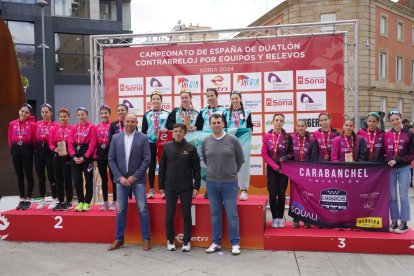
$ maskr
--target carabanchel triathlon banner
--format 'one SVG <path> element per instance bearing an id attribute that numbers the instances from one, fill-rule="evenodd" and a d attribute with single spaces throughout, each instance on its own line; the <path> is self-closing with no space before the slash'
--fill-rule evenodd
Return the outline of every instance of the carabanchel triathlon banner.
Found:
<path id="1" fill-rule="evenodd" d="M 233 135 L 237 137 L 240 142 L 242 146 L 245 161 L 242 166 L 238 174 L 238 183 L 249 184 L 250 180 L 250 173 L 249 169 L 250 163 L 250 148 L 252 132 L 250 128 L 242 128 L 240 129 L 224 129 L 224 131 Z M 203 139 L 208 136 L 212 134 L 212 131 L 197 131 L 193 132 L 187 132 L 185 139 L 196 147 L 199 154 L 200 159 L 201 163 L 201 187 L 205 187 L 207 169 L 205 164 L 202 160 L 201 151 L 201 147 Z M 169 135 L 168 133 L 160 134 L 158 141 L 162 141 L 163 142 L 157 143 L 158 151 L 161 155 L 163 147 L 167 142 L 172 140 L 172 136 L 170 131 Z M 159 161 L 160 156 L 158 156 Z"/>
<path id="2" fill-rule="evenodd" d="M 384 163 L 370 163 L 366 162 L 350 163 L 319 163 L 297 162 L 287 162 L 282 164 L 282 170 L 291 180 L 289 215 L 314 225 L 330 228 L 356 228 L 374 231 L 389 232 L 389 169 Z"/>

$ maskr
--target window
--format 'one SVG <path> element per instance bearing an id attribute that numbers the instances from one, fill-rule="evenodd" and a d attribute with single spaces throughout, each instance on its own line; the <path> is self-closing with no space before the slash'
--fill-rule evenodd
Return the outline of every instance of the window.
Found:
<path id="1" fill-rule="evenodd" d="M 100 9 L 100 20 L 108 20 L 115 21 L 117 20 L 116 7 L 116 0 L 101 0 L 99 1 Z"/>
<path id="2" fill-rule="evenodd" d="M 36 2 L 36 0 L 1 0 L 1 2 L 10 2 L 15 3 L 30 4 L 35 4 Z"/>
<path id="3" fill-rule="evenodd" d="M 412 84 L 414 84 L 414 60 L 411 60 L 411 64 L 410 68 L 411 68 L 410 73 L 411 79 L 410 77 L 411 83 Z"/>
<path id="4" fill-rule="evenodd" d="M 397 57 L 396 60 L 396 81 L 402 81 L 402 74 L 403 76 L 402 72 L 403 66 L 402 67 L 403 63 L 403 58 L 401 57 Z"/>
<path id="5" fill-rule="evenodd" d="M 385 79 L 386 77 L 386 65 L 387 57 L 386 53 L 382 52 L 380 52 L 379 57 L 379 78 L 381 79 Z"/>
<path id="6" fill-rule="evenodd" d="M 71 74 L 88 74 L 89 72 L 90 61 L 89 58 L 89 35 L 73 34 L 67 34 L 55 33 L 55 54 L 56 70 L 58 73 Z"/>
<path id="7" fill-rule="evenodd" d="M 25 22 L 11 21 L 6 21 L 8 26 L 14 42 L 16 46 L 16 51 L 18 60 L 21 67 L 34 67 L 35 63 L 35 52 L 34 23 Z"/>
<path id="8" fill-rule="evenodd" d="M 387 113 L 387 101 L 385 97 L 382 97 L 381 100 L 381 111 L 385 113 Z"/>
<path id="9" fill-rule="evenodd" d="M 331 22 L 336 21 L 336 13 L 327 13 L 325 14 L 321 14 L 321 22 Z M 334 31 L 334 26 L 332 25 L 333 26 L 329 26 L 323 27 L 322 26 L 321 31 Z"/>
<path id="10" fill-rule="evenodd" d="M 403 33 L 403 23 L 401 22 L 397 22 L 397 39 L 398 41 L 402 41 L 404 40 Z"/>
<path id="11" fill-rule="evenodd" d="M 387 16 L 383 15 L 381 15 L 380 18 L 380 34 L 383 35 L 387 35 L 388 31 L 388 20 Z"/>
<path id="12" fill-rule="evenodd" d="M 398 103 L 397 110 L 399 110 L 402 114 L 403 112 L 403 99 L 401 98 L 398 99 Z"/>
<path id="13" fill-rule="evenodd" d="M 55 12 L 55 16 L 75 17 L 88 18 L 89 18 L 89 0 L 55 0 L 54 5 Z"/>

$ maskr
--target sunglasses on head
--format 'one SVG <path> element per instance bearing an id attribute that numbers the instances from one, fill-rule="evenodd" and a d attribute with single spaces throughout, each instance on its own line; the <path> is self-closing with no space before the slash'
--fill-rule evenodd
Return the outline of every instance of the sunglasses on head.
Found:
<path id="1" fill-rule="evenodd" d="M 52 106 L 49 104 L 47 103 L 45 103 L 41 105 L 41 108 L 45 107 L 49 107 L 47 108 L 52 109 Z"/>
<path id="2" fill-rule="evenodd" d="M 157 91 L 155 91 L 150 95 L 161 95 L 161 93 Z"/>
<path id="3" fill-rule="evenodd" d="M 87 109 L 84 107 L 78 107 L 77 110 L 78 111 L 82 110 L 83 111 L 87 112 Z"/>
<path id="4" fill-rule="evenodd" d="M 380 119 L 380 115 L 376 112 L 372 112 L 368 113 L 367 117 L 372 116 L 377 118 Z"/>
<path id="5" fill-rule="evenodd" d="M 388 119 L 393 115 L 399 115 L 401 118 L 401 113 L 397 110 L 391 110 L 388 114 L 388 116 L 387 114 Z"/>
<path id="6" fill-rule="evenodd" d="M 180 92 L 180 94 L 187 93 L 187 94 L 191 94 L 190 90 L 186 89 L 182 89 Z"/>

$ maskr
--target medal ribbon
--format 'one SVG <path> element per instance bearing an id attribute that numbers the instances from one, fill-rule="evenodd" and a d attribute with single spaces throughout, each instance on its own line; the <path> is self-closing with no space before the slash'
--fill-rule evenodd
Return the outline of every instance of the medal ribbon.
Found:
<path id="1" fill-rule="evenodd" d="M 153 114 L 154 126 L 154 131 L 157 132 L 159 131 L 159 123 L 160 111 L 152 109 Z"/>
<path id="2" fill-rule="evenodd" d="M 306 140 L 305 136 L 302 137 L 298 135 L 299 149 L 300 157 L 300 161 L 303 161 L 304 159 L 304 152 L 305 140 Z"/>
<path id="3" fill-rule="evenodd" d="M 372 154 L 374 154 L 374 150 L 375 140 L 377 133 L 377 131 L 374 131 L 372 135 L 372 139 L 371 137 L 371 133 L 369 130 L 368 135 L 369 142 L 368 140 L 369 146 L 369 152 Z"/>
<path id="4" fill-rule="evenodd" d="M 273 156 L 275 160 L 276 158 L 277 150 L 279 141 L 281 134 L 282 133 L 280 133 L 276 135 L 275 134 L 275 132 L 272 132 L 272 139 L 274 148 L 273 149 Z M 277 136 L 277 140 L 276 137 L 274 136 Z"/>
<path id="5" fill-rule="evenodd" d="M 328 145 L 330 141 L 331 130 L 326 134 L 328 134 L 327 137 L 327 139 L 325 139 L 325 133 L 327 133 L 322 131 L 322 142 L 325 147 L 325 156 L 329 156 L 328 149 Z"/>
<path id="6" fill-rule="evenodd" d="M 348 140 L 348 136 L 344 135 L 345 141 L 346 144 L 348 149 L 350 149 L 351 154 L 352 152 L 353 160 L 354 158 L 353 154 L 354 155 L 353 151 L 354 147 L 354 141 L 352 136 L 350 136 L 351 140 L 351 146 Z"/>
<path id="7" fill-rule="evenodd" d="M 233 110 L 233 119 L 235 124 L 237 128 L 239 127 L 239 123 L 240 117 L 239 118 L 240 113 L 239 110 Z"/>
<path id="8" fill-rule="evenodd" d="M 401 131 L 399 132 L 398 133 L 398 134 L 394 132 L 394 146 L 393 151 L 394 149 L 394 156 L 392 157 L 397 158 L 398 156 L 398 152 L 400 140 Z"/>
<path id="9" fill-rule="evenodd" d="M 123 126 L 122 125 L 122 121 L 120 120 L 119 119 L 118 124 L 119 132 L 123 132 L 124 130 Z"/>

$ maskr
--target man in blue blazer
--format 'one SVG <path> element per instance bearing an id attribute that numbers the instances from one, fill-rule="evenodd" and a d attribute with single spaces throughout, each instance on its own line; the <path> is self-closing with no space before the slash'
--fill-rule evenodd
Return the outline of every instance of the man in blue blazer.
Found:
<path id="1" fill-rule="evenodd" d="M 124 131 L 113 136 L 111 141 L 108 159 L 109 166 L 113 173 L 114 177 L 113 181 L 117 183 L 118 209 L 116 220 L 116 237 L 114 243 L 107 249 L 110 251 L 120 248 L 124 243 L 124 236 L 126 223 L 128 203 L 128 196 L 131 190 L 134 194 L 139 212 L 142 236 L 144 241 L 143 249 L 146 251 L 150 249 L 150 217 L 147 204 L 146 195 L 146 183 L 147 177 L 146 172 L 150 163 L 150 152 L 148 139 L 146 135 L 136 130 L 138 122 L 135 114 L 128 114 L 124 120 Z"/>

